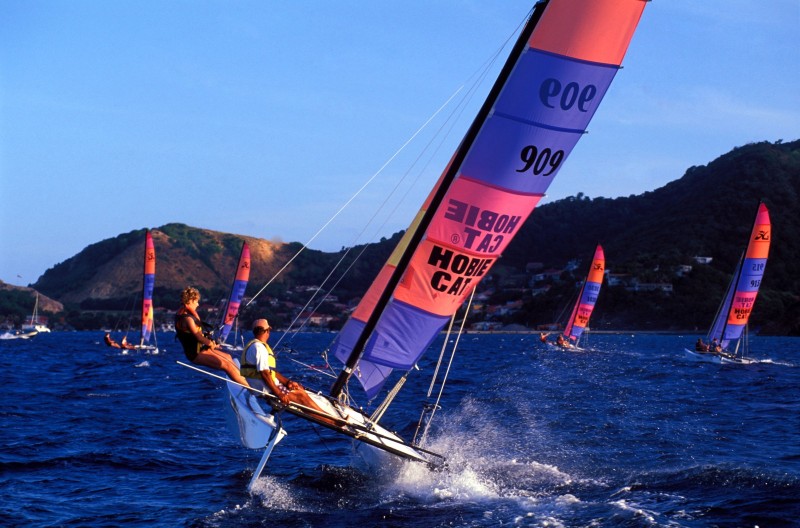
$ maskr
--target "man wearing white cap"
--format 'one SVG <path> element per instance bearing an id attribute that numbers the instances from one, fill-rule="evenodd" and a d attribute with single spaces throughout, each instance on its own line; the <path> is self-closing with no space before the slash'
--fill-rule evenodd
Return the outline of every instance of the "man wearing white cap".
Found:
<path id="1" fill-rule="evenodd" d="M 241 374 L 247 378 L 251 386 L 258 388 L 264 388 L 264 386 L 285 405 L 293 402 L 325 413 L 308 394 L 300 384 L 285 377 L 276 370 L 276 363 L 274 353 L 267 343 L 270 333 L 271 327 L 266 319 L 258 319 L 253 324 L 253 331 L 254 339 L 247 344 L 241 356 Z M 318 420 L 334 423 L 322 417 L 315 415 Z"/>

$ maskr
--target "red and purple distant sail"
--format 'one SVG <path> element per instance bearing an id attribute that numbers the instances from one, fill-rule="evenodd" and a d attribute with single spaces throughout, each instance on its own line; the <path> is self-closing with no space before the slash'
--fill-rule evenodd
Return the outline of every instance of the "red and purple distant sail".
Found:
<path id="1" fill-rule="evenodd" d="M 244 242 L 240 255 L 235 276 L 226 308 L 225 312 L 225 316 L 219 337 L 220 342 L 224 343 L 228 336 L 236 319 L 249 280 L 251 261 L 250 251 L 248 244 Z"/>
<path id="2" fill-rule="evenodd" d="M 152 300 L 154 287 L 156 259 L 153 240 L 149 229 L 146 233 L 144 259 L 143 292 L 142 315 L 141 341 L 140 345 L 145 345 L 149 343 L 154 321 L 153 301 Z"/>
<path id="3" fill-rule="evenodd" d="M 486 103 L 409 229 L 333 344 L 333 354 L 357 376 L 370 398 L 376 395 L 393 369 L 410 369 L 480 281 L 484 278 L 532 211 L 583 134 L 615 76 L 646 4 L 643 0 L 552 0 L 538 4 Z M 335 395 L 341 391 L 341 375 L 331 393 Z M 355 356 L 360 358 L 353 368 Z"/>
<path id="4" fill-rule="evenodd" d="M 577 343 L 588 324 L 590 318 L 597 300 L 601 287 L 605 269 L 605 262 L 604 253 L 602 248 L 599 244 L 596 249 L 588 275 L 581 289 L 580 295 L 562 334 L 571 341 Z"/>
<path id="5" fill-rule="evenodd" d="M 712 326 L 708 336 L 708 340 L 717 339 L 723 349 L 727 349 L 730 342 L 739 340 L 748 321 L 755 302 L 765 269 L 768 256 L 771 238 L 771 224 L 768 210 L 765 204 L 760 203 L 745 253 L 738 263 L 733 277 L 719 313 Z"/>

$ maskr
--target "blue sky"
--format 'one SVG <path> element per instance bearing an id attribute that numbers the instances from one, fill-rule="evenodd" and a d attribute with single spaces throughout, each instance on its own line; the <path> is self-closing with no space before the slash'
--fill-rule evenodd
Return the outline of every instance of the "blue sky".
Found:
<path id="1" fill-rule="evenodd" d="M 490 84 L 481 85 L 459 120 L 414 169 L 419 186 L 401 191 L 406 197 L 381 206 L 378 198 L 402 177 L 417 154 L 409 148 L 382 172 L 380 167 L 462 86 L 470 87 L 470 77 L 511 38 L 533 3 L 521 0 L 495 1 L 414 0 L 401 2 L 147 1 L 7 1 L 0 3 L 0 281 L 22 285 L 35 282 L 44 271 L 95 242 L 140 228 L 180 222 L 197 227 L 275 240 L 308 242 L 315 249 L 334 250 L 405 228 L 471 120 Z M 589 196 L 626 196 L 656 189 L 737 146 L 757 141 L 800 138 L 800 1 L 655 0 L 648 5 L 619 74 L 588 129 L 552 185 L 543 203 L 581 192 Z M 318 237 L 315 233 L 377 172 L 372 185 Z M 377 208 L 388 216 L 359 239 L 363 222 Z M 431 139 L 424 132 L 417 141 L 424 148 Z M 451 126 L 434 121 L 428 131 Z"/>

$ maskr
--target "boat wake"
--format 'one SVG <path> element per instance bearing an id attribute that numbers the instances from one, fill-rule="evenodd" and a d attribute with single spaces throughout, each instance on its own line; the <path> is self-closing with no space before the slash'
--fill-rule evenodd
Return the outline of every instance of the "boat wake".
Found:
<path id="1" fill-rule="evenodd" d="M 263 476 L 255 482 L 251 491 L 252 496 L 260 501 L 262 506 L 268 506 L 268 507 L 285 511 L 308 513 L 313 511 L 297 494 L 291 483 L 287 483 L 278 478 L 271 476 Z"/>

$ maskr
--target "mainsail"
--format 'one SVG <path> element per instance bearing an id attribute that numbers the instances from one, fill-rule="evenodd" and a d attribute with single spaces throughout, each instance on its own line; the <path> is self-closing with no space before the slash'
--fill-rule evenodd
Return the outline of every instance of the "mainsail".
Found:
<path id="1" fill-rule="evenodd" d="M 574 307 L 569 320 L 566 325 L 563 333 L 564 337 L 577 344 L 583 332 L 587 326 L 598 297 L 604 275 L 605 267 L 605 262 L 604 253 L 602 247 L 597 245 L 588 275 L 582 285 L 579 297 Z"/>
<path id="2" fill-rule="evenodd" d="M 244 241 L 238 262 L 237 269 L 231 289 L 228 301 L 226 306 L 224 320 L 218 338 L 219 343 L 224 343 L 232 328 L 237 316 L 249 280 L 251 261 L 250 251 L 247 243 Z"/>
<path id="3" fill-rule="evenodd" d="M 337 398 L 354 372 L 370 398 L 376 396 L 393 369 L 411 369 L 441 329 L 495 263 L 544 194 L 589 123 L 622 62 L 646 3 L 642 0 L 551 0 L 537 3 L 495 85 L 451 161 L 400 242 L 334 343 L 331 351 L 346 365 L 330 392 Z"/>
<path id="4" fill-rule="evenodd" d="M 750 315 L 759 289 L 766 265 L 771 239 L 771 224 L 768 210 L 765 204 L 759 203 L 758 209 L 746 251 L 738 261 L 734 274 L 719 311 L 708 335 L 708 340 L 717 339 L 723 349 L 727 349 L 731 341 L 738 341 L 741 337 Z"/>
<path id="5" fill-rule="evenodd" d="M 143 287 L 142 317 L 141 336 L 140 346 L 146 346 L 149 342 L 153 327 L 154 318 L 153 303 L 152 299 L 154 287 L 156 258 L 153 240 L 150 232 L 148 229 L 146 233 L 144 260 Z"/>

